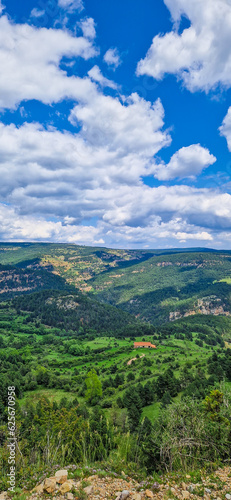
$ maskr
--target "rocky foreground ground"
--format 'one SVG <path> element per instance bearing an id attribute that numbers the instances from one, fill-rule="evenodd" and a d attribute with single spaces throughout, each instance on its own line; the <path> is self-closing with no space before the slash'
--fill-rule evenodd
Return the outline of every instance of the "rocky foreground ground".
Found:
<path id="1" fill-rule="evenodd" d="M 68 469 L 56 471 L 52 477 L 46 478 L 41 482 L 31 491 L 26 493 L 26 498 L 32 500 L 40 500 L 50 498 L 58 500 L 125 500 L 166 499 L 198 499 L 231 500 L 231 467 L 220 468 L 214 474 L 207 476 L 202 474 L 198 482 L 192 481 L 193 475 L 185 475 L 184 481 L 172 476 L 167 475 L 157 482 L 143 481 L 139 483 L 122 473 L 121 477 L 111 477 L 111 476 L 95 474 L 88 476 L 81 480 L 77 480 L 70 477 L 73 476 L 73 469 L 67 468 Z M 6 491 L 0 494 L 0 500 L 6 500 L 9 498 Z"/>

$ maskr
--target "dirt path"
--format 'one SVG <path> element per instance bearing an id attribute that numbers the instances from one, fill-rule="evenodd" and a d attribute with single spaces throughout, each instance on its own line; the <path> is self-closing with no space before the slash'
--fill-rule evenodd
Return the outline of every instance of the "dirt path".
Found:
<path id="1" fill-rule="evenodd" d="M 127 365 L 131 365 L 133 361 L 134 361 L 139 358 L 134 357 L 136 358 L 132 358 L 132 359 L 128 361 Z M 143 358 L 144 356 L 145 358 L 145 354 L 142 354 L 139 359 Z"/>

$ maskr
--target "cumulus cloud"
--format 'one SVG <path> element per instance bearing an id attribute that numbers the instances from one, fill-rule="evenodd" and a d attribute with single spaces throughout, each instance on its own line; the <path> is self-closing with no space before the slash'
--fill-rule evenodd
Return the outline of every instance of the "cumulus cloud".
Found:
<path id="1" fill-rule="evenodd" d="M 25 123 L 20 126 L 0 124 L 0 221 L 1 239 L 60 241 L 123 246 L 124 242 L 133 247 L 135 243 L 152 245 L 159 239 L 167 238 L 171 241 L 211 241 L 218 227 L 226 231 L 231 227 L 231 196 L 210 190 L 193 188 L 188 186 L 150 187 L 144 184 L 143 177 L 151 175 L 163 179 L 196 175 L 215 161 L 215 157 L 198 144 L 183 148 L 173 155 L 168 165 L 156 165 L 155 156 L 162 148 L 169 146 L 171 139 L 169 132 L 164 129 L 164 108 L 159 98 L 154 104 L 133 93 L 130 97 L 104 95 L 100 87 L 108 86 L 116 90 L 116 85 L 103 76 L 98 66 L 94 66 L 85 78 L 70 77 L 60 69 L 60 62 L 64 56 L 71 60 L 79 57 L 87 59 L 96 54 L 92 41 L 94 24 L 90 23 L 85 28 L 84 37 L 75 37 L 67 31 L 12 24 L 4 15 L 0 20 L 0 61 L 4 69 L 0 83 L 0 107 L 13 108 L 26 99 L 37 99 L 49 105 L 69 97 L 77 101 L 70 115 L 70 121 L 76 128 L 76 134 L 47 127 L 34 123 Z M 98 221 L 96 227 L 85 225 L 87 220 L 90 225 L 92 217 Z M 74 2 L 67 2 L 70 8 Z"/>
<path id="2" fill-rule="evenodd" d="M 0 124 L 0 201 L 5 202 L 14 207 L 21 221 L 30 216 L 36 219 L 55 218 L 59 220 L 61 225 L 75 227 L 94 217 L 98 219 L 97 231 L 97 239 L 116 246 L 119 237 L 121 246 L 124 240 L 131 244 L 142 240 L 142 245 L 158 238 L 170 237 L 178 241 L 190 239 L 190 235 L 196 235 L 195 240 L 211 241 L 211 232 L 219 229 L 228 230 L 231 226 L 231 196 L 214 190 L 198 189 L 188 186 L 168 186 L 150 187 L 143 183 L 142 177 L 154 174 L 156 167 L 153 157 L 162 148 L 170 144 L 171 139 L 164 129 L 164 109 L 159 99 L 153 105 L 134 94 L 126 99 L 115 98 L 96 92 L 89 102 L 81 103 L 74 107 L 71 116 L 72 123 L 77 124 L 80 129 L 76 134 L 61 132 L 53 128 L 47 130 L 38 124 L 25 124 L 20 126 Z M 187 160 L 195 165 L 194 148 L 204 159 L 202 163 L 210 162 L 214 159 L 210 153 L 199 145 L 192 145 L 192 148 L 184 148 L 174 155 L 170 162 L 175 175 L 179 175 L 179 162 L 184 162 L 184 175 L 189 172 Z M 61 236 L 54 232 L 52 237 L 58 242 Z M 60 229 L 62 235 L 68 234 Z M 173 230 L 172 221 L 175 221 Z"/>
<path id="3" fill-rule="evenodd" d="M 36 99 L 46 104 L 57 102 L 68 97 L 77 100 L 94 91 L 93 83 L 88 79 L 81 78 L 74 76 L 68 77 L 65 71 L 61 70 L 59 66 L 61 61 L 64 56 L 70 59 L 80 57 L 88 59 L 97 54 L 91 42 L 86 38 L 72 36 L 69 32 L 57 29 L 36 28 L 26 24 L 22 25 L 12 24 L 6 16 L 0 17 L 0 65 L 5 70 L 1 72 L 0 89 L 0 108 L 15 108 L 22 100 Z"/>
<path id="4" fill-rule="evenodd" d="M 88 73 L 88 76 L 94 81 L 95 81 L 100 84 L 101 87 L 108 87 L 113 89 L 117 89 L 118 87 L 118 85 L 114 82 L 109 79 L 105 78 L 100 69 L 96 64 Z"/>
<path id="5" fill-rule="evenodd" d="M 112 155 L 116 154 L 122 168 L 126 156 L 127 179 L 132 178 L 137 169 L 138 164 L 142 161 L 143 166 L 140 171 L 140 175 L 144 174 L 146 168 L 149 173 L 153 171 L 153 167 L 150 162 L 153 156 L 162 148 L 170 144 L 171 139 L 168 133 L 162 130 L 164 123 L 164 110 L 161 102 L 159 99 L 153 104 L 141 98 L 135 93 L 127 98 L 115 98 L 98 93 L 90 102 L 76 105 L 72 111 L 70 119 L 73 124 L 81 124 L 82 128 L 81 134 L 88 143 L 97 147 L 103 147 L 106 152 Z M 130 173 L 128 170 L 132 165 Z"/>
<path id="6" fill-rule="evenodd" d="M 104 226 L 104 239 L 108 246 L 120 245 L 122 240 L 124 247 L 143 247 L 160 248 L 166 245 L 166 240 L 169 247 L 178 245 L 192 239 L 195 245 L 201 246 L 201 242 L 209 246 L 214 241 L 213 236 L 209 231 L 201 231 L 201 228 L 189 224 L 181 218 L 174 218 L 168 222 L 163 222 L 160 217 L 156 216 L 149 225 L 144 227 L 118 226 L 114 227 L 113 230 L 107 225 Z"/>
<path id="7" fill-rule="evenodd" d="M 95 38 L 96 34 L 95 26 L 95 22 L 93 18 L 86 18 L 79 23 L 80 28 L 81 27 L 83 34 L 84 37 L 89 39 L 92 40 Z"/>
<path id="8" fill-rule="evenodd" d="M 86 135 L 65 133 L 54 130 L 45 130 L 40 126 L 33 124 L 26 124 L 18 128 L 13 125 L 6 126 L 1 123 L 0 136 L 0 173 L 1 177 L 0 194 L 0 201 L 9 203 L 13 207 L 17 207 L 17 212 L 20 217 L 55 217 L 71 226 L 81 224 L 85 220 L 96 216 L 100 223 L 98 237 L 104 239 L 110 229 L 113 233 L 135 235 L 138 227 L 148 240 L 148 233 L 154 225 L 161 235 L 168 234 L 162 229 L 173 220 L 181 218 L 186 226 L 179 225 L 174 231 L 175 238 L 182 237 L 181 233 L 200 234 L 204 237 L 206 233 L 220 229 L 226 230 L 231 228 L 231 196 L 214 190 L 198 189 L 188 186 L 161 186 L 153 188 L 143 184 L 140 178 L 147 168 L 147 160 L 140 153 L 141 142 L 137 146 L 136 151 L 131 154 L 128 134 L 128 150 L 126 154 L 125 141 L 118 150 L 116 140 L 111 149 L 107 148 L 101 143 L 92 141 L 87 144 Z M 202 228 L 195 231 L 194 225 Z M 151 153 L 151 144 L 147 150 Z M 188 232 L 188 225 L 192 226 Z"/>
<path id="9" fill-rule="evenodd" d="M 108 194 L 108 188 L 118 189 L 120 185 L 134 185 L 139 184 L 141 176 L 152 172 L 152 156 L 163 147 L 170 143 L 170 138 L 166 132 L 162 130 L 164 113 L 162 105 L 159 100 L 153 105 L 134 95 L 123 102 L 117 99 L 97 93 L 93 101 L 76 106 L 72 113 L 72 121 L 81 125 L 80 132 L 73 134 L 52 129 L 47 130 L 38 124 L 25 124 L 20 127 L 0 123 L 0 172 L 2 176 L 2 182 L 0 186 L 0 198 L 20 207 L 21 212 L 50 214 L 62 216 L 67 215 L 78 218 L 89 216 L 102 215 L 107 207 L 107 203 L 111 204 L 112 192 Z"/>
<path id="10" fill-rule="evenodd" d="M 219 129 L 220 133 L 220 134 L 226 138 L 229 151 L 231 151 L 231 107 L 229 107 L 227 114 L 224 119 Z"/>
<path id="11" fill-rule="evenodd" d="M 122 62 L 117 48 L 111 48 L 105 53 L 104 58 L 104 60 L 107 65 L 114 69 L 116 69 Z"/>
<path id="12" fill-rule="evenodd" d="M 138 75 L 146 74 L 153 77 L 158 80 L 163 78 L 165 74 L 175 74 L 182 79 L 187 88 L 193 92 L 200 90 L 208 91 L 220 84 L 228 88 L 231 84 L 231 55 L 230 51 L 231 39 L 231 5 L 230 0 L 164 0 L 165 3 L 171 14 L 174 23 L 174 27 L 172 31 L 163 35 L 158 35 L 153 38 L 152 44 L 144 59 L 139 62 L 137 69 Z M 191 25 L 181 33 L 178 30 L 182 16 L 184 16 L 190 21 Z"/>
<path id="13" fill-rule="evenodd" d="M 112 206 L 108 205 L 108 209 L 103 216 L 103 220 L 115 226 L 124 226 L 129 225 L 133 227 L 139 226 L 146 227 L 150 225 L 156 216 L 160 216 L 163 222 L 168 222 L 176 218 L 181 218 L 189 224 L 199 226 L 204 229 L 223 230 L 231 228 L 231 195 L 214 190 L 202 188 L 199 189 L 184 185 L 168 186 L 161 186 L 153 188 L 144 185 L 131 187 L 125 186 L 121 188 L 118 198 L 113 190 L 107 194 L 115 201 Z"/>
<path id="14" fill-rule="evenodd" d="M 50 221 L 40 218 L 36 218 L 29 216 L 19 216 L 14 208 L 1 204 L 0 205 L 0 235 L 1 241 L 52 241 L 85 244 L 96 245 L 104 243 L 103 239 L 99 237 L 99 230 L 92 226 L 73 226 L 69 224 L 64 224 L 59 221 L 57 222 Z"/>
<path id="15" fill-rule="evenodd" d="M 216 159 L 209 151 L 207 148 L 203 148 L 200 144 L 194 144 L 187 147 L 182 148 L 174 154 L 167 165 L 163 164 L 158 165 L 154 176 L 160 180 L 168 180 L 176 178 L 181 178 L 194 177 L 200 174 L 206 168 L 211 165 L 215 163 Z"/>
<path id="16" fill-rule="evenodd" d="M 163 245 L 163 240 L 167 239 L 169 245 L 177 245 L 191 239 L 200 246 L 201 242 L 211 243 L 214 237 L 209 233 L 189 224 L 180 218 L 172 220 L 166 223 L 162 222 L 160 217 L 156 217 L 148 227 L 143 227 L 119 226 L 112 229 L 107 223 L 99 222 L 96 227 L 93 226 L 75 225 L 67 216 L 63 222 L 59 221 L 55 222 L 40 217 L 36 217 L 29 215 L 19 215 L 15 209 L 4 204 L 0 204 L 0 235 L 1 241 L 29 241 L 64 242 L 80 244 L 99 245 L 116 247 L 122 243 L 124 247 L 137 246 L 145 246 L 150 247 Z M 228 239 L 227 233 L 224 233 L 224 239 Z"/>

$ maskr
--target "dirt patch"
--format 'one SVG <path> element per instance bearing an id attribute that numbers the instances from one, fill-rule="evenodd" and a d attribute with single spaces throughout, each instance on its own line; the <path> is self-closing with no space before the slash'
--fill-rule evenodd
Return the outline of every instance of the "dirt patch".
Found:
<path id="1" fill-rule="evenodd" d="M 137 360 L 139 358 L 134 357 L 136 358 L 132 358 L 132 359 L 128 361 L 127 365 L 130 366 L 131 365 L 133 361 Z M 139 359 L 143 358 L 144 356 L 145 358 L 145 354 L 142 354 Z"/>

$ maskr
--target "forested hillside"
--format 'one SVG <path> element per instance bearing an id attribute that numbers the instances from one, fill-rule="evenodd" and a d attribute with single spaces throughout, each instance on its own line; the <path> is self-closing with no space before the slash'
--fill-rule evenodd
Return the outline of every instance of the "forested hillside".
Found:
<path id="1" fill-rule="evenodd" d="M 116 273 L 108 272 L 105 279 L 105 275 L 99 275 L 93 279 L 93 286 L 98 298 L 115 305 L 134 314 L 147 321 L 156 322 L 168 321 L 185 315 L 198 313 L 211 314 L 230 314 L 231 257 L 227 254 L 200 253 L 176 254 L 158 257 L 154 256 L 145 262 L 136 265 L 129 269 L 120 270 Z"/>
<path id="2" fill-rule="evenodd" d="M 10 264 L 11 272 L 5 268 L 0 269 L 0 297 L 11 296 L 15 293 L 22 291 L 26 292 L 49 288 L 59 289 L 69 285 L 80 291 L 93 297 L 98 301 L 118 307 L 142 320 L 157 324 L 177 319 L 181 317 L 195 314 L 216 315 L 222 314 L 228 316 L 231 312 L 230 296 L 231 272 L 231 254 L 227 252 L 193 250 L 185 252 L 174 250 L 168 252 L 164 251 L 114 250 L 101 248 L 81 247 L 74 245 L 34 244 L 1 244 L 0 249 L 0 263 L 5 266 Z"/>

